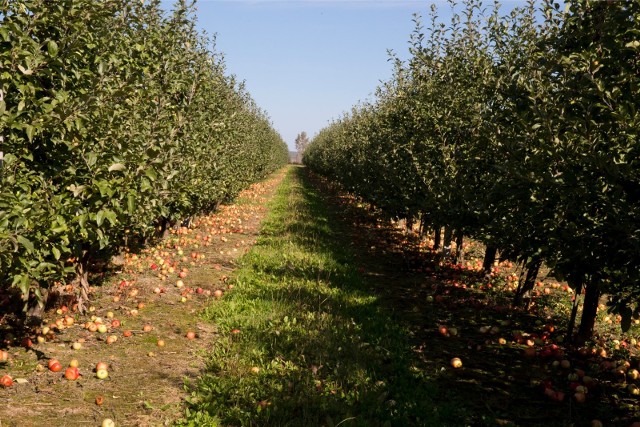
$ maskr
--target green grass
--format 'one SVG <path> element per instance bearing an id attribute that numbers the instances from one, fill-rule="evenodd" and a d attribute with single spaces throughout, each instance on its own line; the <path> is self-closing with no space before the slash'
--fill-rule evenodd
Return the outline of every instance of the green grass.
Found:
<path id="1" fill-rule="evenodd" d="M 307 426 L 353 426 L 464 425 L 464 414 L 453 405 L 435 406 L 434 401 L 439 391 L 425 372 L 415 367 L 408 331 L 395 321 L 373 289 L 369 288 L 357 270 L 342 224 L 336 220 L 325 200 L 308 184 L 302 168 L 291 168 L 271 205 L 258 242 L 244 258 L 234 278 L 235 289 L 205 311 L 204 316 L 219 328 L 220 336 L 213 344 L 208 367 L 189 399 L 184 425 Z"/>

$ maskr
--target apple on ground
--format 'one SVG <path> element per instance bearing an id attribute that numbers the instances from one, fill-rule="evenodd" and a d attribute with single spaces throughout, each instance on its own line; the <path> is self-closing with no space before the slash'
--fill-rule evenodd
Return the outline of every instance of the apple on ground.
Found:
<path id="1" fill-rule="evenodd" d="M 4 388 L 7 388 L 13 386 L 13 381 L 11 376 L 9 375 L 3 375 L 0 379 L 0 386 Z"/>
<path id="2" fill-rule="evenodd" d="M 63 368 L 60 362 L 56 359 L 50 359 L 48 363 L 48 368 L 53 372 L 60 372 L 62 369 Z"/>
<path id="3" fill-rule="evenodd" d="M 74 381 L 78 379 L 80 375 L 78 368 L 74 367 L 70 367 L 65 370 L 65 374 L 64 375 L 66 379 L 70 381 Z"/>
<path id="4" fill-rule="evenodd" d="M 453 358 L 452 358 L 450 362 L 452 367 L 457 369 L 458 368 L 462 367 L 462 362 L 460 358 L 455 357 Z"/>

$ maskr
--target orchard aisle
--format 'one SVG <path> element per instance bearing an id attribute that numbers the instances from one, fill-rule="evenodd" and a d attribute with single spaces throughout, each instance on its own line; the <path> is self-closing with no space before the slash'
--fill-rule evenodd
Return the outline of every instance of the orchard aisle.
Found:
<path id="1" fill-rule="evenodd" d="M 214 344 L 207 373 L 199 382 L 188 411 L 188 425 L 332 426 L 425 425 L 443 425 L 456 418 L 448 414 L 457 412 L 453 405 L 442 403 L 443 418 L 434 410 L 433 397 L 437 394 L 432 382 L 414 362 L 420 362 L 412 350 L 409 339 L 410 331 L 385 308 L 377 290 L 358 268 L 352 245 L 354 235 L 364 230 L 337 216 L 341 207 L 311 184 L 304 168 L 291 168 L 276 196 L 257 243 L 246 256 L 232 280 L 236 287 L 233 292 L 206 310 L 205 317 L 218 326 L 220 333 Z"/>
<path id="2" fill-rule="evenodd" d="M 196 379 L 205 367 L 206 355 L 219 332 L 215 324 L 202 321 L 200 314 L 208 305 L 215 305 L 225 298 L 231 287 L 227 282 L 228 275 L 236 268 L 236 262 L 254 243 L 267 210 L 266 206 L 286 173 L 282 170 L 264 181 L 256 184 L 241 193 L 232 204 L 223 206 L 215 214 L 198 219 L 191 229 L 182 228 L 179 234 L 173 234 L 154 248 L 137 255 L 123 257 L 115 275 L 102 286 L 94 288 L 93 311 L 84 316 L 68 312 L 59 314 L 48 312 L 44 323 L 50 330 L 39 331 L 48 341 L 39 344 L 35 335 L 31 337 L 33 344 L 30 349 L 15 347 L 9 348 L 9 360 L 5 363 L 0 362 L 0 372 L 11 374 L 15 386 L 1 390 L 0 426 L 99 426 L 107 418 L 114 420 L 116 426 L 154 426 L 168 424 L 182 416 L 186 384 Z M 70 382 L 63 376 L 72 359 L 77 359 L 80 378 Z M 94 369 L 99 361 L 107 363 L 108 378 L 99 380 Z M 63 369 L 53 373 L 48 367 L 50 359 L 57 359 Z M 90 331 L 104 323 L 108 332 Z"/>
<path id="3" fill-rule="evenodd" d="M 578 426 L 599 425 L 597 420 L 607 421 L 605 425 L 636 426 L 637 398 L 624 390 L 627 385 L 608 359 L 561 345 L 563 310 L 570 298 L 566 289 L 550 277 L 538 284 L 545 287 L 529 311 L 511 308 L 515 270 L 508 260 L 494 267 L 493 286 L 485 282 L 482 267 L 483 247 L 470 242 L 465 247 L 467 263 L 458 266 L 443 261 L 427 242 L 376 215 L 375 210 L 302 168 L 290 168 L 273 201 L 259 238 L 230 279 L 235 290 L 205 310 L 203 317 L 218 328 L 206 370 L 188 403 L 185 425 L 334 426 Z M 629 369 L 628 384 L 633 385 L 635 369 Z M 638 358 L 631 357 L 629 366 L 637 366 Z"/>

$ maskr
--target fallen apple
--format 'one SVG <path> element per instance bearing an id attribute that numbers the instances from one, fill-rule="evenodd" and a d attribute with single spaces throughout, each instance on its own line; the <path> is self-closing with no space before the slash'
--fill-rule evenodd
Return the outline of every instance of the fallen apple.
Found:
<path id="1" fill-rule="evenodd" d="M 96 377 L 100 379 L 106 379 L 108 376 L 108 371 L 104 369 L 101 369 L 96 372 Z"/>
<path id="2" fill-rule="evenodd" d="M 77 367 L 70 367 L 65 370 L 65 374 L 64 375 L 66 379 L 70 381 L 74 381 L 78 379 L 80 375 Z"/>
<path id="3" fill-rule="evenodd" d="M 452 367 L 457 369 L 462 367 L 462 362 L 460 358 L 455 357 L 453 358 L 452 358 L 450 362 Z"/>
<path id="4" fill-rule="evenodd" d="M 13 386 L 13 382 L 12 377 L 8 375 L 5 375 L 0 378 L 0 386 L 7 388 Z"/>
<path id="5" fill-rule="evenodd" d="M 196 336 L 195 332 L 191 331 L 188 331 L 186 335 L 187 339 L 192 340 L 196 338 Z"/>
<path id="6" fill-rule="evenodd" d="M 53 358 L 48 361 L 48 367 L 51 371 L 55 372 L 59 372 L 62 370 L 62 366 L 60 362 L 57 359 Z"/>

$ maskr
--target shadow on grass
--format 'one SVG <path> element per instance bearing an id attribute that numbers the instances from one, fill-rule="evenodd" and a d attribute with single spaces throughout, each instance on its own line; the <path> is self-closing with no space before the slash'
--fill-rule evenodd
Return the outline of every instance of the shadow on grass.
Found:
<path id="1" fill-rule="evenodd" d="M 497 326 L 501 321 L 514 327 L 529 327 L 534 318 L 524 313 L 515 313 L 492 306 L 470 290 L 442 284 L 441 279 L 459 280 L 466 275 L 454 269 L 425 274 L 439 267 L 426 253 L 414 253 L 411 245 L 403 246 L 403 236 L 343 202 L 329 189 L 316 190 L 303 168 L 292 168 L 278 193 L 257 245 L 245 256 L 235 277 L 236 289 L 206 310 L 204 316 L 217 324 L 222 337 L 214 343 L 209 366 L 190 402 L 185 425 L 319 426 L 445 426 L 490 425 L 566 425 L 566 407 L 552 407 L 532 385 L 544 367 L 523 361 L 518 347 L 498 345 L 499 333 L 489 338 L 478 333 L 479 325 Z M 439 323 L 459 328 L 459 338 L 446 338 L 437 334 Z M 455 356 L 465 361 L 463 369 L 453 370 L 448 361 Z M 442 301 L 428 304 L 426 298 L 438 294 Z"/>

